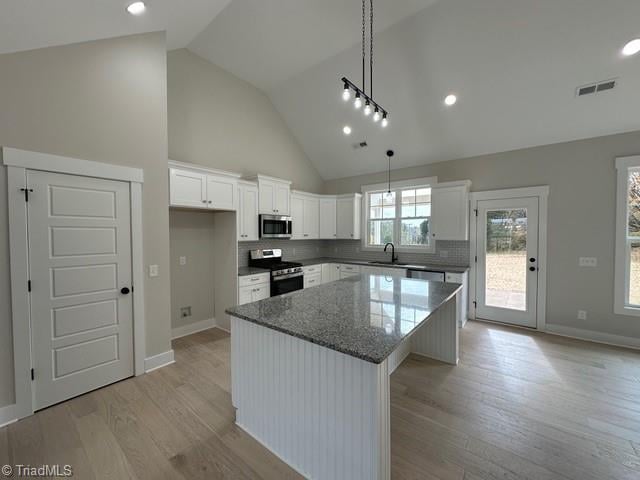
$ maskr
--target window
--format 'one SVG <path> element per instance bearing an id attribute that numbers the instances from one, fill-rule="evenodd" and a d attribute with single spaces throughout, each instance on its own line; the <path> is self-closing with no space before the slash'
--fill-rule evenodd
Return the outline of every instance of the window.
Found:
<path id="1" fill-rule="evenodd" d="M 618 171 L 616 237 L 616 267 L 614 311 L 620 314 L 640 315 L 640 157 L 617 158 L 616 164 Z"/>
<path id="2" fill-rule="evenodd" d="M 379 248 L 390 242 L 394 243 L 397 251 L 421 251 L 427 253 L 435 251 L 435 246 L 430 232 L 431 218 L 431 189 L 428 184 L 418 185 L 393 185 L 390 194 L 385 186 L 378 186 L 365 191 L 366 213 L 366 231 L 364 248 Z"/>

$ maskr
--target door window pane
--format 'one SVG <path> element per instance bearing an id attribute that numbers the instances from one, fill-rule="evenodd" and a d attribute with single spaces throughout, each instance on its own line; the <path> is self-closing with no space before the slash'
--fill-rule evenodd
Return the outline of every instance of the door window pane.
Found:
<path id="1" fill-rule="evenodd" d="M 489 306 L 526 311 L 527 246 L 527 209 L 507 209 L 505 210 L 491 210 L 486 212 L 486 248 L 485 295 L 485 304 Z"/>
<path id="2" fill-rule="evenodd" d="M 640 237 L 640 171 L 632 171 L 629 173 L 628 192 L 628 235 L 632 237 Z"/>
<path id="3" fill-rule="evenodd" d="M 635 306 L 640 306 L 640 243 L 632 243 L 630 248 L 629 289 L 629 304 Z"/>

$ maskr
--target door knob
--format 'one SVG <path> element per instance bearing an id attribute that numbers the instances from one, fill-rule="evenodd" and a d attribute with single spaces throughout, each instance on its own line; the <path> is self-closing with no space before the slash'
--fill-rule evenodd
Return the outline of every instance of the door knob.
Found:
<path id="1" fill-rule="evenodd" d="M 122 294 L 126 295 L 130 293 L 130 289 L 128 287 L 124 287 L 120 290 Z"/>

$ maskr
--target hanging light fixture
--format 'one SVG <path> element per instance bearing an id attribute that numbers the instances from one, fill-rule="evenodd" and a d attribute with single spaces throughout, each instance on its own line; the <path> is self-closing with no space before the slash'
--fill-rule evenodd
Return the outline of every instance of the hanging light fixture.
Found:
<path id="1" fill-rule="evenodd" d="M 388 158 L 388 190 L 386 193 L 386 198 L 389 203 L 393 200 L 393 195 L 391 191 L 390 184 L 391 161 L 391 157 L 395 156 L 394 155 L 394 151 L 392 150 L 387 150 L 386 154 Z"/>
<path id="2" fill-rule="evenodd" d="M 343 86 L 342 99 L 348 102 L 351 98 L 351 89 L 355 92 L 353 105 L 356 109 L 360 109 L 364 105 L 363 112 L 365 116 L 369 116 L 373 113 L 373 121 L 377 123 L 381 120 L 380 124 L 383 128 L 387 126 L 389 122 L 388 117 L 389 115 L 387 110 L 374 100 L 372 87 L 373 81 L 373 0 L 369 0 L 369 31 L 370 35 L 369 42 L 369 94 L 366 93 L 366 0 L 362 0 L 362 88 L 360 88 L 344 76 L 341 80 Z"/>

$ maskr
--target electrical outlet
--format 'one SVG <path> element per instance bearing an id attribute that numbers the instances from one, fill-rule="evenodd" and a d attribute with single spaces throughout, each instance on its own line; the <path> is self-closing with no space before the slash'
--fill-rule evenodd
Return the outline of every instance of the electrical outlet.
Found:
<path id="1" fill-rule="evenodd" d="M 579 266 L 584 267 L 596 267 L 597 265 L 597 258 L 595 257 L 579 257 Z"/>
<path id="2" fill-rule="evenodd" d="M 448 251 L 444 250 L 442 250 L 439 252 L 439 256 L 442 258 L 448 258 Z"/>
<path id="3" fill-rule="evenodd" d="M 577 317 L 577 319 L 582 320 L 586 320 L 587 318 L 587 312 L 583 310 L 578 310 Z"/>
<path id="4" fill-rule="evenodd" d="M 186 265 L 187 261 L 187 257 L 185 256 L 180 256 L 179 259 L 179 265 L 183 266 Z"/>
<path id="5" fill-rule="evenodd" d="M 191 315 L 191 306 L 186 306 L 188 307 L 181 307 L 180 310 L 180 316 L 183 318 L 192 316 Z"/>
<path id="6" fill-rule="evenodd" d="M 152 277 L 158 277 L 159 275 L 159 266 L 157 265 L 149 265 L 149 276 Z"/>

